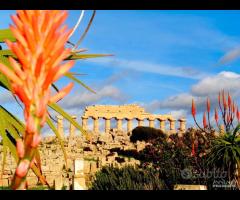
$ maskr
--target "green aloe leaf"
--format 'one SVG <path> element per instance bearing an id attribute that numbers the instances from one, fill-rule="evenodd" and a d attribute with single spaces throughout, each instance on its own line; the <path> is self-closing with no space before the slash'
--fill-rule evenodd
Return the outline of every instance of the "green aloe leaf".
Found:
<path id="1" fill-rule="evenodd" d="M 7 147 L 9 148 L 11 152 L 14 157 L 18 155 L 17 154 L 15 146 L 7 135 L 6 128 L 6 122 L 1 112 L 0 117 L 1 122 L 0 125 L 0 134 L 2 138 L 3 142 L 3 159 L 2 172 L 4 172 L 5 163 L 6 161 L 7 151 Z"/>
<path id="2" fill-rule="evenodd" d="M 9 49 L 2 49 L 1 51 L 0 49 L 0 54 L 1 56 L 5 56 L 6 57 L 11 56 L 15 58 L 16 58 L 16 55 Z"/>
<path id="3" fill-rule="evenodd" d="M 96 92 L 86 85 L 81 81 L 75 77 L 75 76 L 68 72 L 68 73 L 65 74 L 66 77 L 76 82 L 81 85 L 85 88 L 93 93 L 97 94 L 96 93 Z"/>
<path id="4" fill-rule="evenodd" d="M 238 124 L 234 130 L 233 133 L 233 140 L 240 129 L 240 124 Z"/>
<path id="5" fill-rule="evenodd" d="M 18 132 L 23 133 L 25 130 L 25 126 L 17 117 L 13 115 L 7 110 L 2 106 L 0 104 L 0 111 L 2 115 L 3 115 L 5 120 L 7 120 L 8 123 L 12 124 L 12 126 L 16 128 L 17 131 L 18 129 Z"/>
<path id="6" fill-rule="evenodd" d="M 10 29 L 1 29 L 0 32 L 0 43 L 4 43 L 6 39 L 11 40 L 9 41 L 15 42 L 16 40 Z"/>
<path id="7" fill-rule="evenodd" d="M 72 53 L 72 55 L 71 55 L 65 59 L 68 60 L 74 60 L 83 59 L 94 58 L 101 57 L 112 56 L 112 54 L 80 54 Z"/>

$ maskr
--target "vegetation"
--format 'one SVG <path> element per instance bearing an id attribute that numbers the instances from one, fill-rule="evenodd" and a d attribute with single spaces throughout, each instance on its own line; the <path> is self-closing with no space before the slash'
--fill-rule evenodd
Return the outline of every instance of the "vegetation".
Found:
<path id="1" fill-rule="evenodd" d="M 230 184 L 234 181 L 236 181 L 236 187 L 240 188 L 240 181 L 236 174 L 240 172 L 240 136 L 239 132 L 240 128 L 240 113 L 238 107 L 232 99 L 231 94 L 225 94 L 224 91 L 220 91 L 218 97 L 218 105 L 221 115 L 221 119 L 223 124 L 223 128 L 219 124 L 219 117 L 218 110 L 219 109 L 215 108 L 215 120 L 216 124 L 219 129 L 218 135 L 212 139 L 212 144 L 209 152 L 207 155 L 207 162 L 209 167 L 226 172 L 227 176 L 225 181 L 226 185 Z M 210 101 L 208 98 L 206 105 L 208 116 L 208 121 L 206 118 L 206 112 L 204 112 L 203 119 L 203 128 L 200 127 L 196 121 L 195 117 L 196 113 L 196 109 L 193 100 L 192 105 L 192 114 L 196 124 L 205 134 L 209 134 L 209 132 L 212 132 L 213 128 L 210 123 Z M 237 125 L 235 124 L 237 120 Z"/>
<path id="2" fill-rule="evenodd" d="M 160 130 L 154 128 L 148 127 L 139 126 L 132 130 L 132 135 L 130 137 L 130 141 L 132 142 L 136 142 L 137 140 L 140 141 L 149 141 L 154 139 L 160 136 L 163 136 L 164 134 L 164 132 Z"/>
<path id="3" fill-rule="evenodd" d="M 96 173 L 95 178 L 90 188 L 92 190 L 160 190 L 167 189 L 167 188 L 161 179 L 160 180 L 159 174 L 157 171 L 150 169 L 143 170 L 141 169 L 129 166 L 127 167 L 122 168 L 108 167 L 104 167 L 101 171 Z"/>

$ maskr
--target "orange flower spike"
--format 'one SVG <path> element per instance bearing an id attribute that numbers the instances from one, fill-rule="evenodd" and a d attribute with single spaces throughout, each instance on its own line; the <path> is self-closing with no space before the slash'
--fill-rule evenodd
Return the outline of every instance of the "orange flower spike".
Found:
<path id="1" fill-rule="evenodd" d="M 194 99 L 192 99 L 192 115 L 195 119 L 196 115 L 196 109 Z"/>
<path id="2" fill-rule="evenodd" d="M 230 96 L 228 92 L 228 107 L 231 108 L 232 100 L 231 96 Z"/>
<path id="3" fill-rule="evenodd" d="M 232 104 L 231 111 L 234 115 L 235 111 L 235 102 L 233 101 Z"/>
<path id="4" fill-rule="evenodd" d="M 21 79 L 25 80 L 26 79 L 26 75 L 25 74 L 22 70 L 20 65 L 18 64 L 16 60 L 15 60 L 11 57 L 9 57 L 9 61 L 11 65 L 16 73 L 17 76 L 20 77 L 21 77 Z"/>
<path id="5" fill-rule="evenodd" d="M 203 117 L 203 127 L 206 128 L 207 126 L 206 113 L 207 112 L 204 112 Z"/>
<path id="6" fill-rule="evenodd" d="M 23 85 L 23 81 L 11 70 L 6 66 L 1 63 L 0 64 L 0 71 L 5 75 L 12 81 L 19 85 Z"/>
<path id="7" fill-rule="evenodd" d="M 207 100 L 207 112 L 210 113 L 210 101 L 208 97 Z"/>
<path id="8" fill-rule="evenodd" d="M 65 94 L 68 94 L 72 88 L 73 87 L 73 83 L 71 83 L 69 84 L 56 94 L 55 96 L 51 97 L 50 102 L 56 102 L 63 98 L 65 96 L 67 95 Z"/>
<path id="9" fill-rule="evenodd" d="M 18 188 L 22 181 L 19 178 L 25 179 L 31 160 L 34 155 L 33 151 L 38 145 L 41 139 L 39 131 L 46 121 L 47 113 L 47 104 L 53 101 L 57 101 L 67 95 L 73 87 L 73 83 L 71 83 L 62 89 L 59 93 L 52 97 L 50 88 L 52 83 L 56 81 L 69 71 L 75 61 L 68 61 L 61 65 L 62 61 L 70 55 L 70 49 L 65 49 L 65 45 L 72 30 L 67 30 L 67 26 L 62 26 L 67 17 L 67 11 L 35 11 L 25 10 L 27 11 L 17 11 L 17 15 L 11 16 L 14 25 L 9 26 L 16 39 L 15 43 L 8 40 L 5 41 L 10 50 L 16 55 L 18 62 L 10 57 L 9 61 L 13 68 L 13 70 L 3 64 L 0 64 L 0 71 L 10 79 L 13 91 L 24 104 L 24 116 L 26 123 L 26 129 L 24 133 L 24 149 L 21 142 L 17 144 L 18 153 L 20 158 L 13 181 L 13 189 Z"/>
<path id="10" fill-rule="evenodd" d="M 225 109 L 227 109 L 227 103 L 225 97 L 224 91 L 223 89 L 222 96 L 222 100 L 224 108 Z"/>
<path id="11" fill-rule="evenodd" d="M 26 175 L 28 171 L 28 167 L 29 169 L 30 164 L 29 160 L 25 159 L 21 161 L 18 166 L 16 170 L 16 175 L 21 178 L 23 178 L 25 175 L 26 177 Z"/>
<path id="12" fill-rule="evenodd" d="M 239 123 L 240 121 L 240 113 L 238 108 L 237 107 L 236 116 Z"/>
<path id="13" fill-rule="evenodd" d="M 218 125 L 218 123 L 219 118 L 217 108 L 215 108 L 215 120 Z"/>
<path id="14" fill-rule="evenodd" d="M 19 158 L 23 158 L 24 156 L 25 150 L 24 149 L 24 145 L 22 139 L 20 139 L 20 138 L 16 140 L 16 145 L 17 153 L 19 157 Z"/>
<path id="15" fill-rule="evenodd" d="M 38 134 L 34 134 L 32 143 L 31 144 L 32 147 L 35 148 L 37 147 L 41 140 L 41 136 Z"/>

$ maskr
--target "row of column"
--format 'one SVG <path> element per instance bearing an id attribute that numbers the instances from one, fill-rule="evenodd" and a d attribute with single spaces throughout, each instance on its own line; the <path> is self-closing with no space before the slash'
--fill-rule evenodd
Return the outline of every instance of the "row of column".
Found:
<path id="1" fill-rule="evenodd" d="M 171 131 L 175 131 L 175 125 L 177 120 L 173 119 L 167 119 L 169 120 L 163 119 L 158 119 L 150 118 L 148 119 L 149 123 L 149 127 L 155 128 L 154 127 L 154 121 L 156 120 L 160 121 L 160 126 L 159 128 L 164 131 L 165 131 L 165 125 L 166 121 L 169 121 L 169 130 Z M 58 132 L 62 138 L 64 136 L 63 129 L 63 117 L 61 116 L 57 116 L 57 128 Z M 97 117 L 92 117 L 93 119 L 93 131 L 95 132 L 99 132 L 99 118 Z M 186 119 L 179 119 L 179 131 L 185 131 L 186 129 Z M 111 127 L 111 118 L 104 118 L 105 120 L 105 131 L 106 133 L 110 131 Z M 127 119 L 127 132 L 128 132 L 132 131 L 133 127 L 133 119 Z M 88 120 L 89 118 L 82 117 L 82 126 L 84 130 L 88 130 Z M 75 135 L 75 125 L 74 127 L 72 123 L 70 123 L 70 127 L 69 129 L 70 133 L 69 137 L 74 137 Z M 117 127 L 115 127 L 119 130 L 122 130 L 122 126 L 123 118 L 117 118 Z M 144 118 L 136 118 L 136 119 L 138 122 L 138 126 L 143 126 L 144 124 Z M 76 120 L 77 117 L 76 116 L 72 116 L 72 119 Z"/>
<path id="2" fill-rule="evenodd" d="M 149 123 L 149 127 L 155 128 L 154 127 L 154 122 L 155 120 L 159 120 L 160 122 L 160 126 L 159 128 L 164 131 L 165 129 L 165 122 L 168 120 L 164 119 L 157 119 L 152 118 L 148 119 Z M 99 118 L 97 117 L 92 117 L 93 119 L 93 131 L 95 132 L 99 132 Z M 105 132 L 109 132 L 111 127 L 111 118 L 104 118 L 105 120 Z M 179 119 L 180 126 L 179 129 L 181 131 L 185 131 L 186 129 L 186 119 Z M 175 126 L 176 120 L 174 119 L 169 119 L 168 118 L 170 131 L 173 130 L 175 130 Z M 84 130 L 88 130 L 88 118 L 82 117 L 82 125 Z M 133 119 L 127 119 L 127 130 L 128 132 L 132 131 L 132 125 Z M 119 130 L 122 130 L 122 124 L 123 118 L 117 118 L 117 127 L 115 127 Z M 138 122 L 138 126 L 143 126 L 144 124 L 144 118 L 136 118 Z"/>
<path id="3" fill-rule="evenodd" d="M 58 117 L 57 115 L 57 130 L 59 134 L 62 138 L 64 137 L 64 133 L 63 120 L 63 116 L 59 115 Z M 76 127 L 71 123 L 70 123 L 69 132 L 70 132 L 69 136 L 72 137 L 76 136 L 75 135 L 75 133 Z M 72 116 L 72 119 L 75 120 L 77 119 L 77 116 Z"/>

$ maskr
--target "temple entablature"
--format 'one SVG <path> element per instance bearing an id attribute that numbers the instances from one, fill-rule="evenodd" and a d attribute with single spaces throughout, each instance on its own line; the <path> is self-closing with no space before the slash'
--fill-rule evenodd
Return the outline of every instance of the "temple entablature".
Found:
<path id="1" fill-rule="evenodd" d="M 179 125 L 177 129 L 183 133 L 186 129 L 186 118 L 176 119 L 171 115 L 167 115 L 153 114 L 145 112 L 144 108 L 140 107 L 141 106 L 134 104 L 129 105 L 101 105 L 87 106 L 81 118 L 82 120 L 82 125 L 83 129 L 87 131 L 92 131 L 96 133 L 100 132 L 100 125 L 104 125 L 104 132 L 108 132 L 112 129 L 113 121 L 115 121 L 116 127 L 113 127 L 119 130 L 123 130 L 123 125 L 124 127 L 126 123 L 126 131 L 130 133 L 134 127 L 139 126 L 147 126 L 160 129 L 169 133 L 173 133 L 177 131 L 176 128 L 176 121 Z M 63 135 L 63 116 L 58 117 L 58 129 L 60 134 Z M 70 124 L 70 135 L 75 135 L 73 132 L 75 131 L 74 127 Z M 93 128 L 90 130 L 89 126 L 89 119 L 92 119 Z M 99 120 L 105 120 L 104 124 L 100 124 Z M 76 116 L 73 116 L 73 119 L 76 119 Z M 156 125 L 157 122 L 160 125 Z"/>

